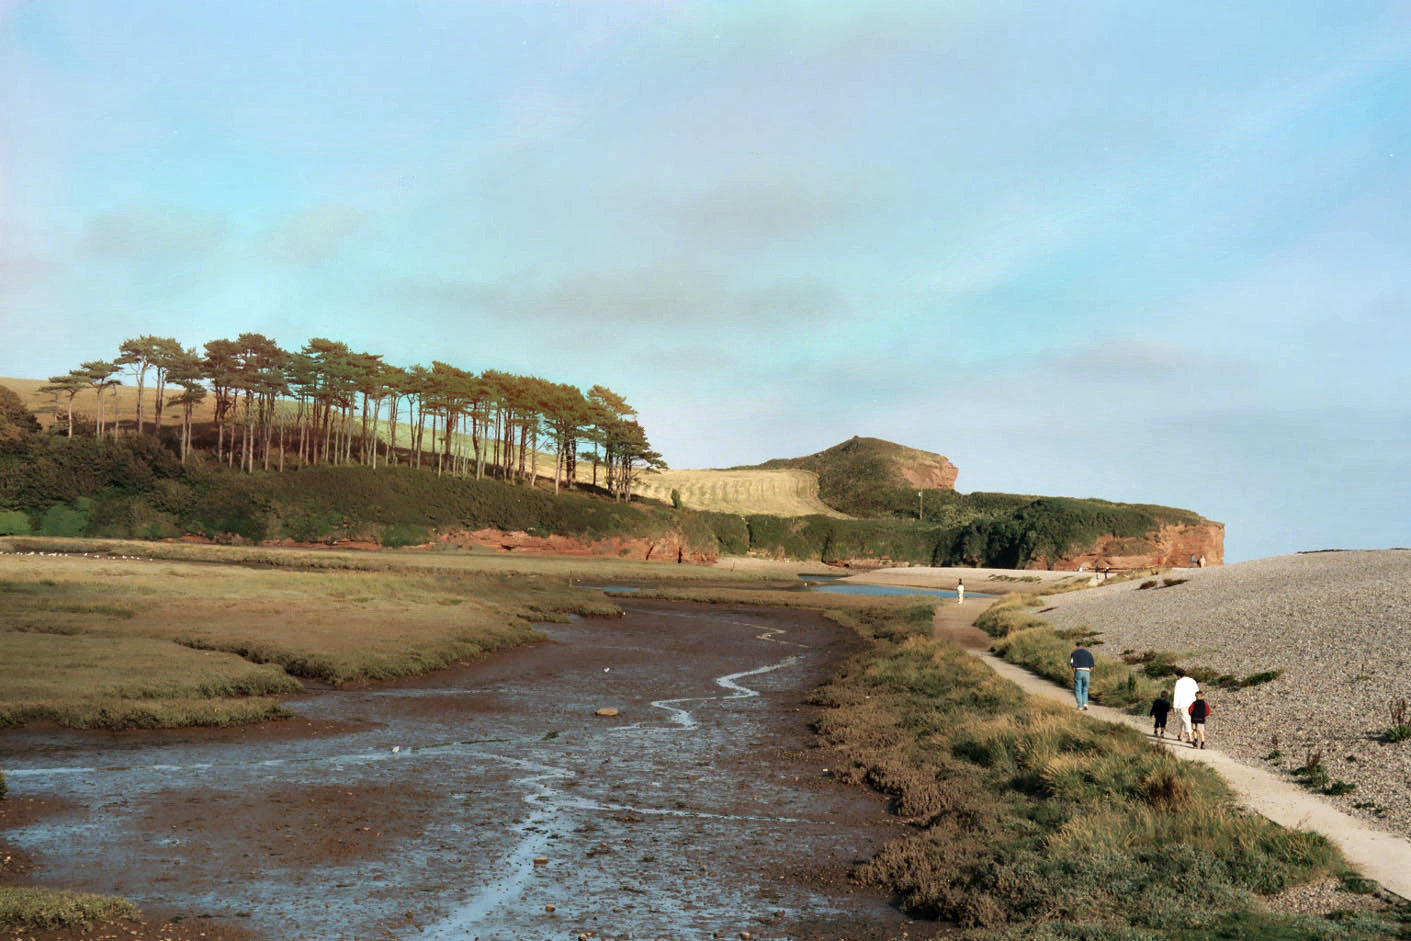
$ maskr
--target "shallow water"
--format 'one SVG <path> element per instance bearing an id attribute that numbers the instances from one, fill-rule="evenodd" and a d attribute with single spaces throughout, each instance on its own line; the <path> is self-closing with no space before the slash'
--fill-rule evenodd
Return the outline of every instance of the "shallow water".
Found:
<path id="1" fill-rule="evenodd" d="M 885 902 L 797 877 L 815 866 L 841 871 L 877 849 L 879 806 L 872 797 L 829 781 L 805 759 L 807 713 L 797 712 L 799 695 L 823 678 L 840 632 L 822 620 L 793 612 L 631 603 L 625 619 L 542 626 L 551 642 L 397 688 L 322 692 L 288 701 L 302 721 L 341 723 L 344 730 L 317 737 L 239 741 L 193 734 L 118 736 L 28 732 L 0 735 L 0 753 L 14 796 L 41 795 L 64 801 L 70 810 L 5 836 L 40 861 L 43 884 L 123 895 L 149 909 L 215 915 L 274 938 L 471 937 L 699 937 L 750 930 L 757 937 L 805 936 L 798 925 L 835 919 L 880 927 L 905 923 Z M 622 709 L 618 719 L 593 716 L 602 705 Z"/>
<path id="2" fill-rule="evenodd" d="M 930 589 L 905 586 L 890 586 L 853 583 L 823 583 L 807 585 L 808 590 L 823 593 L 850 594 L 872 596 L 888 596 L 921 595 L 954 599 L 958 597 L 955 590 Z M 989 597 L 989 596 L 966 591 L 970 597 Z"/>

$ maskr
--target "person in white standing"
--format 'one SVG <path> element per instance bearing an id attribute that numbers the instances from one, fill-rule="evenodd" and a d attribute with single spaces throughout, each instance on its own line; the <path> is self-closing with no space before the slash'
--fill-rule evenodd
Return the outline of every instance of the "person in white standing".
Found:
<path id="1" fill-rule="evenodd" d="M 959 604 L 963 603 L 965 590 L 963 583 L 963 580 L 958 580 L 956 591 L 957 595 L 957 603 Z"/>
<path id="2" fill-rule="evenodd" d="M 1174 685 L 1171 706 L 1180 718 L 1181 730 L 1178 736 L 1178 741 L 1193 741 L 1190 707 L 1195 700 L 1199 687 L 1195 679 L 1187 675 L 1183 669 L 1177 668 L 1176 673 L 1177 679 Z"/>

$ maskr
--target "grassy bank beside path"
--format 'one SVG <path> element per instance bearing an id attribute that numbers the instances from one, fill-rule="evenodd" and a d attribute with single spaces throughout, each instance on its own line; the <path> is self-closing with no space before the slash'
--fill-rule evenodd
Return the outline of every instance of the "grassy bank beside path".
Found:
<path id="1" fill-rule="evenodd" d="M 1335 848 L 1320 835 L 1281 827 L 1237 807 L 1227 786 L 1207 768 L 1178 761 L 1129 728 L 1082 720 L 1068 708 L 1031 699 L 957 647 L 896 626 L 873 634 L 868 647 L 817 693 L 819 734 L 850 758 L 843 776 L 886 793 L 912 831 L 883 849 L 858 874 L 868 882 L 894 890 L 907 911 L 960 924 L 967 937 L 1084 939 L 1197 938 L 1333 939 L 1411 937 L 1411 913 L 1400 910 L 1338 912 L 1320 918 L 1271 913 L 1261 899 L 1291 887 L 1335 875 L 1360 886 Z"/>

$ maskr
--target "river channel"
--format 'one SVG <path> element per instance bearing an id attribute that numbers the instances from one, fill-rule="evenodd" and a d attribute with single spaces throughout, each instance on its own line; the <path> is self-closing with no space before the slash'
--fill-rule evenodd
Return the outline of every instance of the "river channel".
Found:
<path id="1" fill-rule="evenodd" d="M 34 863 L 30 882 L 125 896 L 150 913 L 205 916 L 216 938 L 222 925 L 268 938 L 711 938 L 878 938 L 899 936 L 908 922 L 885 900 L 851 885 L 845 873 L 896 833 L 877 797 L 833 781 L 826 752 L 813 748 L 804 698 L 852 643 L 845 632 L 814 614 L 783 609 L 709 608 L 621 598 L 626 616 L 542 626 L 547 642 L 400 684 L 367 689 L 313 690 L 286 701 L 297 717 L 258 729 L 117 734 L 29 731 L 0 734 L 0 756 L 13 798 L 40 797 L 52 810 L 2 836 Z M 615 718 L 594 715 L 604 706 L 621 710 Z"/>

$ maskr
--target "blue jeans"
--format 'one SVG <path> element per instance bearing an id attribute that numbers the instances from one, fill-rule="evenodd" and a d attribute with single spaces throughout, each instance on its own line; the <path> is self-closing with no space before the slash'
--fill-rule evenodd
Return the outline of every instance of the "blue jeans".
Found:
<path id="1" fill-rule="evenodd" d="M 1075 670 L 1074 674 L 1073 689 L 1078 708 L 1083 708 L 1087 706 L 1088 700 L 1088 694 L 1090 679 L 1090 671 L 1084 670 Z"/>

